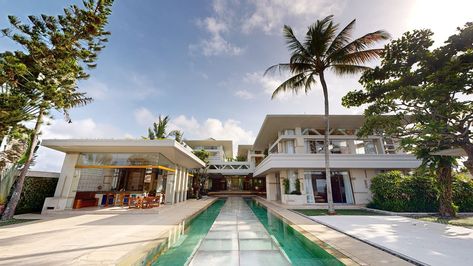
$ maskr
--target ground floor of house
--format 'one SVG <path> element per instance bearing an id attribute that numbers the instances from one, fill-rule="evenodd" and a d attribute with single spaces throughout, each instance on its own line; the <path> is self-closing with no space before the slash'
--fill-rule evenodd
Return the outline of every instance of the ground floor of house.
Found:
<path id="1" fill-rule="evenodd" d="M 266 174 L 265 178 L 267 199 L 273 201 L 279 201 L 285 204 L 314 204 L 327 202 L 327 188 L 326 173 L 324 169 L 279 169 Z M 333 201 L 336 203 L 357 204 L 368 204 L 371 198 L 370 186 L 372 177 L 386 170 L 382 169 L 357 169 L 331 169 L 330 175 Z"/>

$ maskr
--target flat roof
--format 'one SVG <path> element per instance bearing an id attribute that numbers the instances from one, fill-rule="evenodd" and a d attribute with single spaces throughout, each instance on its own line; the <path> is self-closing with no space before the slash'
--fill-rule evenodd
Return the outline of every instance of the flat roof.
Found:
<path id="1" fill-rule="evenodd" d="M 233 151 L 232 140 L 218 140 L 211 138 L 207 139 L 199 140 L 184 140 L 184 142 L 193 148 L 199 146 L 223 146 L 224 152 L 227 158 L 228 157 L 233 157 Z"/>
<path id="2" fill-rule="evenodd" d="M 250 151 L 251 149 L 252 151 L 253 145 L 238 145 L 238 149 L 237 156 L 246 157 L 247 157 L 249 149 Z"/>
<path id="3" fill-rule="evenodd" d="M 125 139 L 46 139 L 42 141 L 41 145 L 55 150 L 67 153 L 100 153 L 104 152 L 117 153 L 159 153 L 163 155 L 172 162 L 188 168 L 201 168 L 206 164 L 196 156 L 188 149 L 174 140 L 169 139 L 161 140 L 147 140 L 139 139 L 135 140 Z"/>
<path id="4" fill-rule="evenodd" d="M 269 147 L 268 146 L 278 138 L 278 132 L 285 129 L 292 129 L 297 127 L 306 128 L 325 128 L 324 119 L 324 115 L 292 114 L 277 114 L 275 115 L 271 114 L 266 116 L 253 145 L 255 149 L 259 149 L 263 150 Z M 364 115 L 330 115 L 330 128 L 353 129 L 358 129 L 363 125 L 364 119 Z"/>

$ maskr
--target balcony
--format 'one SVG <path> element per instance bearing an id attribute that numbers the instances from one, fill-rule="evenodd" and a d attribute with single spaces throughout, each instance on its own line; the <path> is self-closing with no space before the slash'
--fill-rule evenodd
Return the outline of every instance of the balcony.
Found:
<path id="1" fill-rule="evenodd" d="M 407 154 L 332 154 L 330 156 L 330 167 L 334 169 L 354 169 L 358 168 L 369 169 L 410 169 L 417 168 L 421 163 L 415 156 Z M 322 169 L 325 167 L 324 154 L 270 154 L 257 166 L 254 172 L 254 176 L 262 175 L 273 169 L 285 169 L 290 168 L 295 169 L 299 168 L 314 169 Z"/>
<path id="2" fill-rule="evenodd" d="M 254 170 L 248 162 L 225 162 L 213 163 L 211 162 L 207 171 L 209 173 L 219 173 L 225 175 L 246 175 L 252 173 Z"/>

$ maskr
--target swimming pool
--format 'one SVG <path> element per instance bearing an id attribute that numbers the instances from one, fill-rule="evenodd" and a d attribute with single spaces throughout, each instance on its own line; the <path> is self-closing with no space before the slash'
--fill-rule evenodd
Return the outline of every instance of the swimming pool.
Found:
<path id="1" fill-rule="evenodd" d="M 245 198 L 246 202 L 253 211 L 257 217 L 267 230 L 278 242 L 283 251 L 285 252 L 292 265 L 345 265 L 315 243 L 308 239 L 281 219 L 270 212 L 262 205 L 251 198 Z"/>
<path id="2" fill-rule="evenodd" d="M 156 266 L 162 265 L 177 266 L 185 265 L 209 230 L 219 213 L 226 200 L 224 199 L 219 199 L 195 217 L 191 219 L 184 224 L 176 227 L 176 234 L 170 238 L 167 242 L 162 244 L 158 247 L 149 255 L 145 265 L 149 265 L 150 264 Z"/>

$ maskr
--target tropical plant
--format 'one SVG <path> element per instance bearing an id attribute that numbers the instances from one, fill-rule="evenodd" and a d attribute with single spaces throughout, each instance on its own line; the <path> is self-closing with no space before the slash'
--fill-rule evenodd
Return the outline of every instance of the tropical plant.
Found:
<path id="1" fill-rule="evenodd" d="M 171 136 L 174 136 L 174 138 L 177 142 L 182 143 L 183 139 L 183 132 L 179 130 L 174 130 L 168 133 L 167 130 L 168 123 L 170 122 L 170 118 L 169 115 L 167 115 L 163 117 L 160 115 L 158 117 L 158 122 L 153 122 L 153 126 L 152 128 L 148 128 L 148 135 L 147 139 L 154 140 L 165 139 Z"/>
<path id="2" fill-rule="evenodd" d="M 400 38 L 386 45 L 381 65 L 372 70 L 366 71 L 359 80 L 365 89 L 349 92 L 343 99 L 343 104 L 348 107 L 366 105 L 364 126 L 359 130 L 360 135 L 369 135 L 376 131 L 399 139 L 403 149 L 417 155 L 423 162 L 422 166 L 437 176 L 440 186 L 440 215 L 445 216 L 455 216 L 452 194 L 452 169 L 456 162 L 455 158 L 435 155 L 439 151 L 453 148 L 463 148 L 469 157 L 463 164 L 473 175 L 473 132 L 471 128 L 473 124 L 473 101 L 471 97 L 473 90 L 473 23 L 468 23 L 462 28 L 458 28 L 457 34 L 450 36 L 443 46 L 432 49 L 433 41 L 432 37 L 433 33 L 429 30 L 416 30 L 406 33 Z"/>
<path id="3" fill-rule="evenodd" d="M 285 194 L 289 194 L 290 186 L 290 182 L 288 178 L 284 178 L 283 181 L 284 192 Z"/>
<path id="4" fill-rule="evenodd" d="M 292 76 L 278 86 L 273 93 L 272 100 L 279 94 L 288 91 L 298 93 L 302 91 L 308 93 L 316 83 L 317 76 L 321 84 L 324 96 L 324 104 L 325 136 L 324 140 L 325 162 L 325 168 L 327 184 L 327 196 L 329 213 L 334 213 L 333 201 L 330 177 L 329 136 L 330 129 L 329 116 L 329 104 L 328 87 L 325 78 L 325 74 L 327 70 L 333 70 L 337 75 L 356 74 L 362 72 L 370 68 L 364 65 L 368 62 L 379 57 L 383 49 L 369 49 L 372 45 L 380 41 L 388 39 L 390 37 L 387 32 L 380 30 L 367 34 L 359 38 L 352 40 L 351 36 L 356 20 L 352 21 L 337 34 L 339 25 L 333 23 L 333 16 L 329 16 L 321 20 L 317 20 L 314 24 L 310 25 L 306 34 L 303 42 L 298 40 L 290 26 L 284 25 L 283 32 L 289 50 L 291 55 L 289 62 L 272 66 L 266 70 L 265 75 L 271 72 L 280 71 L 289 72 Z"/>
<path id="5" fill-rule="evenodd" d="M 210 153 L 208 151 L 202 150 L 196 150 L 192 152 L 201 160 L 205 163 L 205 167 L 197 168 L 192 170 L 193 176 L 193 186 L 195 189 L 196 199 L 200 199 L 203 193 L 203 187 L 208 177 L 207 173 L 209 162 Z"/>
<path id="6" fill-rule="evenodd" d="M 24 49 L 20 51 L 0 53 L 0 70 L 0 82 L 2 86 L 10 89 L 14 88 L 15 92 L 30 98 L 34 104 L 32 107 L 38 109 L 34 115 L 35 125 L 31 131 L 29 143 L 26 153 L 26 159 L 14 187 L 12 195 L 2 216 L 3 220 L 12 218 L 20 197 L 27 171 L 32 163 L 35 151 L 39 143 L 38 137 L 45 118 L 51 110 L 57 110 L 63 113 L 66 121 L 70 122 L 69 109 L 89 103 L 92 99 L 77 90 L 77 81 L 90 77 L 86 72 L 86 68 L 90 69 L 96 67 L 97 54 L 104 48 L 104 44 L 108 41 L 106 36 L 111 34 L 104 29 L 111 11 L 112 0 L 85 0 L 82 9 L 76 5 L 72 5 L 64 10 L 64 14 L 57 16 L 42 15 L 28 17 L 30 23 L 23 23 L 17 18 L 13 16 L 8 16 L 11 27 L 1 30 L 4 36 L 11 39 Z"/>

